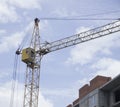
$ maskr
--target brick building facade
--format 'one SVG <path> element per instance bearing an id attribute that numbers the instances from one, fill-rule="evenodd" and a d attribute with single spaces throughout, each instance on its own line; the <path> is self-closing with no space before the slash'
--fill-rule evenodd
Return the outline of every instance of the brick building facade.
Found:
<path id="1" fill-rule="evenodd" d="M 67 107 L 120 107 L 120 74 L 119 76 L 115 77 L 117 78 L 111 79 L 111 77 L 100 76 L 96 76 L 95 78 L 91 80 L 89 84 L 85 84 L 84 86 L 79 89 L 79 97 L 74 101 L 73 102 L 73 103 L 68 105 Z"/>

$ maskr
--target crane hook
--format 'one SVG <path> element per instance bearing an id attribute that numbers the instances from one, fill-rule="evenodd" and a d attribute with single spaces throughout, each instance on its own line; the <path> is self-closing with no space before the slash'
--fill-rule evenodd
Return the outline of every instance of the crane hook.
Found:
<path id="1" fill-rule="evenodd" d="M 19 55 L 21 54 L 21 52 L 19 48 L 16 50 L 16 54 Z"/>

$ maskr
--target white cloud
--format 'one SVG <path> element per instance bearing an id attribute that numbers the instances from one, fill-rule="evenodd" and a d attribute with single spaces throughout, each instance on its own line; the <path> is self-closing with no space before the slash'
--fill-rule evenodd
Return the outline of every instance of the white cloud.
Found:
<path id="1" fill-rule="evenodd" d="M 5 34 L 6 32 L 6 30 L 2 29 L 0 30 L 0 34 Z"/>
<path id="2" fill-rule="evenodd" d="M 77 88 L 74 86 L 73 86 L 66 88 L 52 89 L 42 89 L 42 93 L 46 96 L 48 96 L 48 99 L 49 97 L 52 101 L 52 103 L 53 101 L 55 105 L 59 104 L 59 103 L 64 102 L 64 104 L 60 104 L 60 105 L 64 106 L 63 105 L 65 106 L 69 104 L 71 102 L 73 102 L 77 97 L 78 99 L 78 86 Z M 66 105 L 65 103 L 66 101 Z"/>
<path id="3" fill-rule="evenodd" d="M 0 23 L 14 22 L 17 21 L 18 17 L 18 14 L 16 12 L 14 7 L 9 5 L 8 5 L 7 1 L 3 1 L 5 2 L 1 2 L 0 5 Z"/>
<path id="4" fill-rule="evenodd" d="M 70 56 L 67 60 L 66 63 L 69 64 L 79 64 L 83 65 L 88 63 L 90 62 L 99 54 L 109 55 L 113 53 L 112 52 L 110 49 L 113 47 L 117 47 L 120 46 L 119 44 L 118 46 L 118 40 L 116 43 L 116 40 L 119 36 L 119 34 L 111 34 L 113 35 L 109 35 L 105 37 L 100 38 L 84 43 L 77 45 L 73 48 L 72 48 L 70 52 Z M 78 32 L 79 31 L 81 31 L 80 32 L 84 30 L 85 32 L 85 28 L 81 27 L 83 28 L 80 28 L 80 30 L 77 29 L 77 34 Z M 87 27 L 86 31 L 88 29 Z"/>
<path id="5" fill-rule="evenodd" d="M 8 32 L 4 30 L 2 30 L 0 31 L 2 35 L 3 34 L 4 35 L 0 36 L 0 53 L 7 52 L 12 49 L 17 48 L 18 48 L 19 44 L 20 46 L 22 42 L 22 46 L 24 43 L 24 47 L 25 45 L 29 45 L 30 44 L 30 40 L 31 38 L 34 25 L 34 22 L 33 21 L 31 22 L 26 26 L 28 27 L 24 27 L 23 30 L 24 31 L 19 31 L 9 35 L 10 36 L 4 36 L 5 32 Z M 48 25 L 47 22 L 48 21 L 43 21 L 43 23 L 41 23 L 41 25 L 40 29 L 43 30 L 44 30 L 44 27 Z"/>
<path id="6" fill-rule="evenodd" d="M 92 68 L 96 70 L 96 73 L 93 75 L 101 75 L 113 77 L 118 76 L 116 75 L 120 74 L 120 61 L 118 60 L 113 59 L 109 58 L 103 58 L 97 62 L 96 63 L 92 65 Z"/>
<path id="7" fill-rule="evenodd" d="M 58 17 L 62 17 L 65 16 L 63 17 L 68 16 L 68 13 L 66 9 L 62 9 L 60 10 L 58 9 L 52 12 L 53 16 L 54 15 L 60 16 Z"/>
<path id="8" fill-rule="evenodd" d="M 74 82 L 70 87 L 64 88 L 49 89 L 43 89 L 41 90 L 43 94 L 49 96 L 53 96 L 54 98 L 58 98 L 62 100 L 63 99 L 72 99 L 72 101 L 76 99 L 74 98 L 77 98 L 79 93 L 78 89 L 79 90 L 83 85 L 88 84 L 89 84 L 89 82 L 91 78 L 90 77 L 88 78 L 81 78 L 81 79 Z"/>
<path id="9" fill-rule="evenodd" d="M 42 94 L 40 94 L 39 97 L 39 107 L 53 107 L 54 105 L 51 100 L 44 98 Z"/>
<path id="10" fill-rule="evenodd" d="M 13 48 L 18 47 L 19 44 L 22 40 L 23 35 L 24 37 L 24 33 L 23 32 L 19 32 L 17 33 L 16 33 L 8 37 L 9 36 L 5 37 L 7 36 L 3 37 L 1 37 L 0 49 L 0 53 L 4 52 L 8 52 L 9 50 Z"/>
<path id="11" fill-rule="evenodd" d="M 6 70 L 1 69 L 3 70 L 0 70 L 0 80 L 4 80 L 5 77 L 10 77 L 10 73 L 6 72 L 8 71 L 4 72 Z"/>
<path id="12" fill-rule="evenodd" d="M 27 42 L 31 42 L 28 40 L 32 39 L 29 37 L 31 37 L 33 28 L 33 22 L 31 22 L 26 26 L 28 27 L 25 27 L 23 31 L 16 32 L 12 34 L 8 35 L 10 36 L 6 36 L 2 35 L 0 38 L 0 53 L 7 52 L 12 49 L 17 48 L 18 48 L 19 45 L 21 45 L 21 42 L 24 42 L 24 46 Z M 31 36 L 28 36 L 29 35 Z"/>
<path id="13" fill-rule="evenodd" d="M 27 9 L 35 9 L 33 8 L 41 9 L 40 2 L 42 0 L 9 0 L 9 3 L 14 6 L 17 7 Z"/>
<path id="14" fill-rule="evenodd" d="M 74 46 L 76 47 L 72 49 L 70 53 L 70 57 L 67 59 L 66 63 L 69 64 L 76 64 L 80 63 L 82 65 L 88 63 L 92 58 L 95 52 L 94 48 L 91 46 L 89 45 L 88 47 L 90 48 L 83 48 L 84 46 L 87 47 L 87 45 L 84 45 L 82 48 L 79 44 L 78 46 Z"/>
<path id="15" fill-rule="evenodd" d="M 41 90 L 43 94 L 49 97 L 54 101 L 52 102 L 57 102 L 59 99 L 62 103 L 63 101 L 67 102 L 66 105 L 71 102 L 72 102 L 76 99 L 78 98 L 79 94 L 79 90 L 83 85 L 88 84 L 89 84 L 89 82 L 91 78 L 81 78 L 81 79 L 74 82 L 71 86 L 67 88 L 63 88 L 51 89 L 43 89 Z"/>
<path id="16" fill-rule="evenodd" d="M 59 8 L 61 9 L 57 9 L 51 13 L 53 17 L 54 16 L 63 17 L 68 17 L 69 16 L 70 17 L 79 15 L 77 13 L 73 11 L 69 11 L 65 8 Z"/>
<path id="17" fill-rule="evenodd" d="M 4 84 L 0 86 L 0 101 L 1 107 L 9 107 L 10 102 L 11 88 L 11 83 L 4 83 Z M 14 107 L 17 106 L 17 107 L 21 107 L 23 102 L 23 93 L 24 91 L 23 84 L 18 84 L 19 87 L 16 87 L 19 89 L 15 90 L 15 98 L 14 96 L 15 99 L 13 105 L 14 103 Z M 44 97 L 40 92 L 39 99 L 39 107 L 53 107 L 53 106 L 52 102 L 48 99 L 44 98 Z"/>
<path id="18" fill-rule="evenodd" d="M 89 77 L 90 78 L 85 78 L 78 80 L 75 84 L 76 87 L 79 88 L 80 88 L 86 84 L 89 84 L 89 82 L 91 78 Z"/>
<path id="19" fill-rule="evenodd" d="M 64 98 L 73 97 L 73 89 L 68 88 L 70 89 L 65 88 L 67 89 L 63 88 L 65 89 L 44 89 L 42 90 L 43 94 L 50 96 L 59 97 Z"/>
<path id="20" fill-rule="evenodd" d="M 75 32 L 76 32 L 76 34 L 90 30 L 90 28 L 86 27 L 81 27 L 77 28 Z"/>
<path id="21" fill-rule="evenodd" d="M 24 9 L 28 10 L 35 9 L 39 9 L 40 10 L 41 9 L 41 5 L 39 4 L 41 4 L 41 0 L 1 0 L 0 3 L 0 23 L 14 22 L 19 21 L 20 17 L 21 17 L 19 13 L 18 14 L 18 9 Z"/>

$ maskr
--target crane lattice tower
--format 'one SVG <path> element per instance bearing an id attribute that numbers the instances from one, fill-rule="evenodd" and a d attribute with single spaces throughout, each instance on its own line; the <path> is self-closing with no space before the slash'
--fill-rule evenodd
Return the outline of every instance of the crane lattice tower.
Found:
<path id="1" fill-rule="evenodd" d="M 39 27 L 38 22 L 39 24 L 39 20 L 37 17 L 35 20 L 35 23 L 32 36 L 31 43 L 30 41 L 30 46 L 27 48 L 22 50 L 22 61 L 26 63 L 27 64 L 26 71 L 25 86 L 24 94 L 24 98 L 23 107 L 38 107 L 38 103 L 39 89 L 40 72 L 40 64 L 42 56 L 42 54 L 41 56 L 39 52 L 38 54 L 38 50 L 40 50 L 40 42 Z"/>

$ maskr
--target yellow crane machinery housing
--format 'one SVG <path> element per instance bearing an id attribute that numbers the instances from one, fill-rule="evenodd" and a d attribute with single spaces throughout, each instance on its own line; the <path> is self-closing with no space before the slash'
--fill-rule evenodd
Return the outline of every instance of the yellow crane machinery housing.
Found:
<path id="1" fill-rule="evenodd" d="M 35 54 L 35 50 L 29 47 L 30 48 L 23 49 L 22 52 L 22 61 L 28 65 L 29 67 L 33 68 L 34 64 Z"/>

